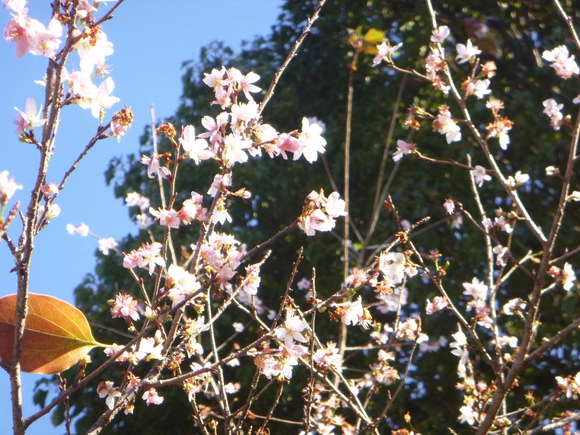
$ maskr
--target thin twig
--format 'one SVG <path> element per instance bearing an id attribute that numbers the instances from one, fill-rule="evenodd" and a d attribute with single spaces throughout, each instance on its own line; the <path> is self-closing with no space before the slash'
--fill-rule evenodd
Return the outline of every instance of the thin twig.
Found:
<path id="1" fill-rule="evenodd" d="M 299 38 L 294 43 L 288 55 L 283 63 L 274 75 L 272 81 L 268 90 L 259 106 L 258 115 L 260 115 L 268 102 L 273 95 L 275 87 L 276 87 L 281 76 L 291 61 L 296 55 L 299 48 L 310 31 L 313 24 L 318 18 L 321 10 L 326 0 L 320 0 L 315 10 L 312 15 L 307 21 L 307 23 Z"/>

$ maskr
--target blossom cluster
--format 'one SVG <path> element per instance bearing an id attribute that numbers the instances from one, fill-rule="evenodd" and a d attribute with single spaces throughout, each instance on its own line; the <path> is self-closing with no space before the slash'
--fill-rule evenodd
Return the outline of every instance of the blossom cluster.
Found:
<path id="1" fill-rule="evenodd" d="M 344 216 L 348 213 L 345 210 L 346 202 L 342 200 L 337 192 L 333 192 L 327 198 L 322 191 L 319 192 L 313 191 L 306 197 L 302 213 L 298 222 L 299 227 L 309 236 L 313 236 L 316 231 L 327 232 L 332 230 L 335 226 L 335 219 L 340 216 Z"/>

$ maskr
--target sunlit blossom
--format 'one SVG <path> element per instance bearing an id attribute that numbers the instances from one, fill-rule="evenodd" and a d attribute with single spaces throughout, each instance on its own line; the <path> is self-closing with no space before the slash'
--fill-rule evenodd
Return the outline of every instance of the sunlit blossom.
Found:
<path id="1" fill-rule="evenodd" d="M 481 50 L 478 49 L 478 47 L 472 44 L 471 40 L 468 40 L 466 44 L 456 44 L 457 55 L 456 60 L 461 64 L 472 60 L 473 58 L 481 53 Z"/>

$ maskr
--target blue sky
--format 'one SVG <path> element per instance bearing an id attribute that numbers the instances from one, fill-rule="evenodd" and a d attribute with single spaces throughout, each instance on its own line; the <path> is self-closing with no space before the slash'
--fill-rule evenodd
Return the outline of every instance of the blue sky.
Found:
<path id="1" fill-rule="evenodd" d="M 130 106 L 135 116 L 133 127 L 119 144 L 114 138 L 100 142 L 81 163 L 78 171 L 71 177 L 57 201 L 63 212 L 37 236 L 32 262 L 31 291 L 55 296 L 73 303 L 73 290 L 85 274 L 93 271 L 96 239 L 89 237 L 69 236 L 65 228 L 67 223 L 86 223 L 98 236 L 119 238 L 136 230 L 122 201 L 114 198 L 112 189 L 106 186 L 103 174 L 111 157 L 134 153 L 138 148 L 138 140 L 145 126 L 150 123 L 150 106 L 154 104 L 157 117 L 162 118 L 175 113 L 181 94 L 182 62 L 197 57 L 201 47 L 214 40 L 221 40 L 238 50 L 242 40 L 250 40 L 257 35 L 267 35 L 280 12 L 281 0 L 166 0 L 162 2 L 151 0 L 126 0 L 117 10 L 114 18 L 102 27 L 116 50 L 106 61 L 112 66 L 111 76 L 115 82 L 114 95 L 121 100 L 108 111 L 108 116 L 125 105 Z M 15 106 L 24 111 L 26 99 L 33 96 L 40 105 L 44 89 L 33 82 L 42 78 L 46 67 L 46 58 L 28 54 L 19 59 L 14 58 L 15 47 L 1 38 L 0 48 L 0 171 L 8 170 L 23 187 L 13 198 L 25 207 L 35 178 L 39 152 L 32 146 L 18 142 L 12 121 L 16 118 Z M 56 151 L 48 175 L 48 181 L 58 182 L 95 131 L 98 122 L 89 112 L 77 106 L 68 106 L 63 112 L 58 134 Z M 15 293 L 15 276 L 9 272 L 14 264 L 4 242 L 0 242 L 0 296 Z M 8 375 L 0 372 L 0 435 L 12 433 Z M 47 25 L 50 18 L 49 2 L 45 0 L 28 0 L 29 15 Z M 64 434 L 64 425 L 54 429 L 47 416 L 30 427 L 28 435 Z M 24 401 L 26 417 L 37 410 L 32 404 L 31 391 L 39 375 L 26 375 L 24 381 Z M 2 30 L 10 18 L 9 11 L 0 7 L 0 25 Z M 16 243 L 20 228 L 16 223 L 9 234 Z M 71 58 L 69 70 L 78 68 L 78 57 L 75 53 Z"/>

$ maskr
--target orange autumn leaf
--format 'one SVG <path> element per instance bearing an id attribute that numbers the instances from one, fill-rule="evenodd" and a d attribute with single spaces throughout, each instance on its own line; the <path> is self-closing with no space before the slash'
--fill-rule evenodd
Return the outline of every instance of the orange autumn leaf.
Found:
<path id="1" fill-rule="evenodd" d="M 51 296 L 36 294 L 29 294 L 28 304 L 29 310 L 22 342 L 21 370 L 25 372 L 44 374 L 53 374 L 61 372 L 76 363 L 94 347 L 103 345 L 94 340 L 86 317 L 80 310 L 68 303 Z M 0 358 L 8 362 L 12 361 L 15 313 L 17 298 L 15 294 L 0 298 Z"/>

